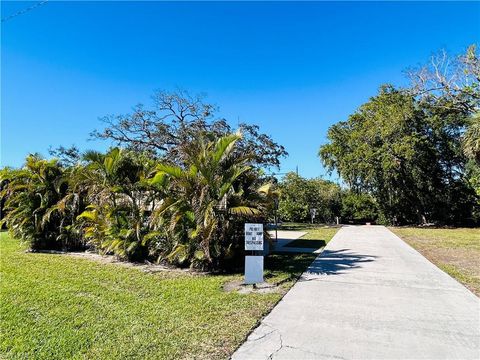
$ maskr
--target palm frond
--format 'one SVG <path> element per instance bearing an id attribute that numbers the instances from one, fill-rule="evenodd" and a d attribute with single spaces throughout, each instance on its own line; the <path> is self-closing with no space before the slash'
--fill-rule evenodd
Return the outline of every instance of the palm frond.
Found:
<path id="1" fill-rule="evenodd" d="M 242 136 L 238 133 L 236 134 L 232 134 L 224 136 L 217 140 L 212 156 L 213 163 L 216 164 L 218 163 L 231 152 L 236 141 L 240 140 Z"/>
<path id="2" fill-rule="evenodd" d="M 237 206 L 229 208 L 229 213 L 234 215 L 249 216 L 254 216 L 259 215 L 262 213 L 257 209 L 252 207 L 246 206 Z"/>
<path id="3" fill-rule="evenodd" d="M 163 164 L 159 164 L 156 168 L 157 172 L 164 173 L 169 175 L 175 178 L 181 178 L 183 174 L 183 170 L 178 166 Z"/>

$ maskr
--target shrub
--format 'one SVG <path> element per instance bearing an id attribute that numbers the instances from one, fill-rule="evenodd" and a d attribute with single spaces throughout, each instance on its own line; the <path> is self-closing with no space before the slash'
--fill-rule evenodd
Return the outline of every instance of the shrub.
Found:
<path id="1" fill-rule="evenodd" d="M 285 177 L 279 184 L 280 195 L 279 210 L 280 217 L 285 221 L 302 222 L 311 221 L 310 212 L 311 209 L 317 209 L 315 221 L 320 222 L 334 222 L 336 216 L 340 216 L 340 187 L 333 182 L 321 179 L 306 179 L 294 173 L 288 173 Z"/>
<path id="2" fill-rule="evenodd" d="M 5 217 L 2 221 L 15 237 L 29 242 L 32 249 L 68 249 L 80 246 L 87 246 L 103 254 L 113 254 L 122 259 L 129 260 L 155 259 L 183 266 L 213 269 L 227 266 L 242 254 L 243 225 L 245 221 L 263 221 L 277 193 L 270 184 L 262 184 L 259 170 L 252 166 L 252 154 L 236 152 L 236 144 L 241 138 L 240 133 L 218 137 L 206 134 L 200 134 L 188 144 L 179 145 L 175 150 L 180 160 L 178 164 L 153 159 L 145 153 L 126 149 L 113 148 L 105 153 L 88 151 L 74 163 L 63 165 L 57 160 L 44 160 L 37 156 L 29 156 L 25 166 L 19 170 L 3 169 L 0 181 L 2 187 L 1 196 L 5 203 Z"/>
<path id="3" fill-rule="evenodd" d="M 374 199 L 371 195 L 364 193 L 357 193 L 350 190 L 346 190 L 342 195 L 342 211 L 341 209 L 342 222 L 352 222 L 356 223 L 369 222 L 373 222 L 377 221 L 379 214 L 378 207 Z"/>
<path id="4" fill-rule="evenodd" d="M 81 200 L 70 193 L 68 178 L 68 172 L 55 160 L 45 160 L 36 155 L 31 155 L 27 157 L 25 166 L 21 169 L 3 169 L 1 175 L 1 181 L 5 184 L 0 194 L 4 203 L 5 213 L 1 223 L 6 225 L 13 236 L 28 242 L 32 250 L 53 249 L 69 249 L 81 247 L 82 243 L 73 225 L 75 217 L 81 209 Z"/>

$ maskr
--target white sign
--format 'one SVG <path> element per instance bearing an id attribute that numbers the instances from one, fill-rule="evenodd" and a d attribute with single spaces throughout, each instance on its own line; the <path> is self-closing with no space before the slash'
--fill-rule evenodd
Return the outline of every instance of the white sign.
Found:
<path id="1" fill-rule="evenodd" d="M 258 250 L 263 251 L 264 246 L 263 243 L 263 224 L 257 224 L 245 223 L 245 250 Z"/>
<path id="2" fill-rule="evenodd" d="M 245 256 L 245 284 L 252 284 L 261 283 L 264 281 L 263 276 L 264 260 L 263 256 Z"/>

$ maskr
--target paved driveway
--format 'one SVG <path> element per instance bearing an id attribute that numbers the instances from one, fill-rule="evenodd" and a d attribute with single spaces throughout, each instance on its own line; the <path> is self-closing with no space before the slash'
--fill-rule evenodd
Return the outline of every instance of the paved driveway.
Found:
<path id="1" fill-rule="evenodd" d="M 327 245 L 325 249 L 302 277 L 234 354 L 232 359 L 480 359 L 480 300 L 464 287 L 431 263 L 383 226 L 348 226 L 342 228 Z"/>
<path id="2" fill-rule="evenodd" d="M 280 252 L 303 253 L 320 253 L 322 249 L 308 248 L 299 248 L 286 246 L 291 242 L 304 236 L 308 232 L 298 231 L 293 231 L 279 230 L 277 234 L 278 238 L 275 243 L 273 249 L 274 252 Z M 274 230 L 269 232 L 270 235 L 274 240 L 276 235 Z"/>

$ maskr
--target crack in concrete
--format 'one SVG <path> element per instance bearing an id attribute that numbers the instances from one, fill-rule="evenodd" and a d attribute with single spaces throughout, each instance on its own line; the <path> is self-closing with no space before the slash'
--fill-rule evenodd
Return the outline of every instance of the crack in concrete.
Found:
<path id="1" fill-rule="evenodd" d="M 281 334 L 278 330 L 271 326 L 267 324 L 263 324 L 272 329 L 273 330 L 257 339 L 253 340 L 254 341 L 258 340 L 267 336 L 275 332 L 279 332 L 278 333 L 280 344 L 281 345 L 266 358 L 269 360 L 273 360 L 275 355 L 280 352 L 283 348 L 287 348 L 311 354 L 316 356 L 317 357 L 321 358 L 325 356 L 329 358 L 341 360 L 347 360 L 346 358 L 339 356 L 332 355 L 328 354 L 322 354 L 312 351 L 307 350 L 293 346 L 284 344 L 284 342 L 283 338 Z"/>
<path id="2" fill-rule="evenodd" d="M 255 342 L 262 339 L 275 332 L 279 330 L 275 329 L 273 329 L 273 330 L 259 337 L 254 339 L 250 339 L 251 341 L 255 341 Z"/>
<path id="3" fill-rule="evenodd" d="M 280 332 L 278 332 L 280 342 L 280 346 L 272 353 L 267 357 L 269 358 L 267 359 L 272 360 L 276 353 L 277 354 L 283 347 L 283 341 L 282 336 Z"/>

